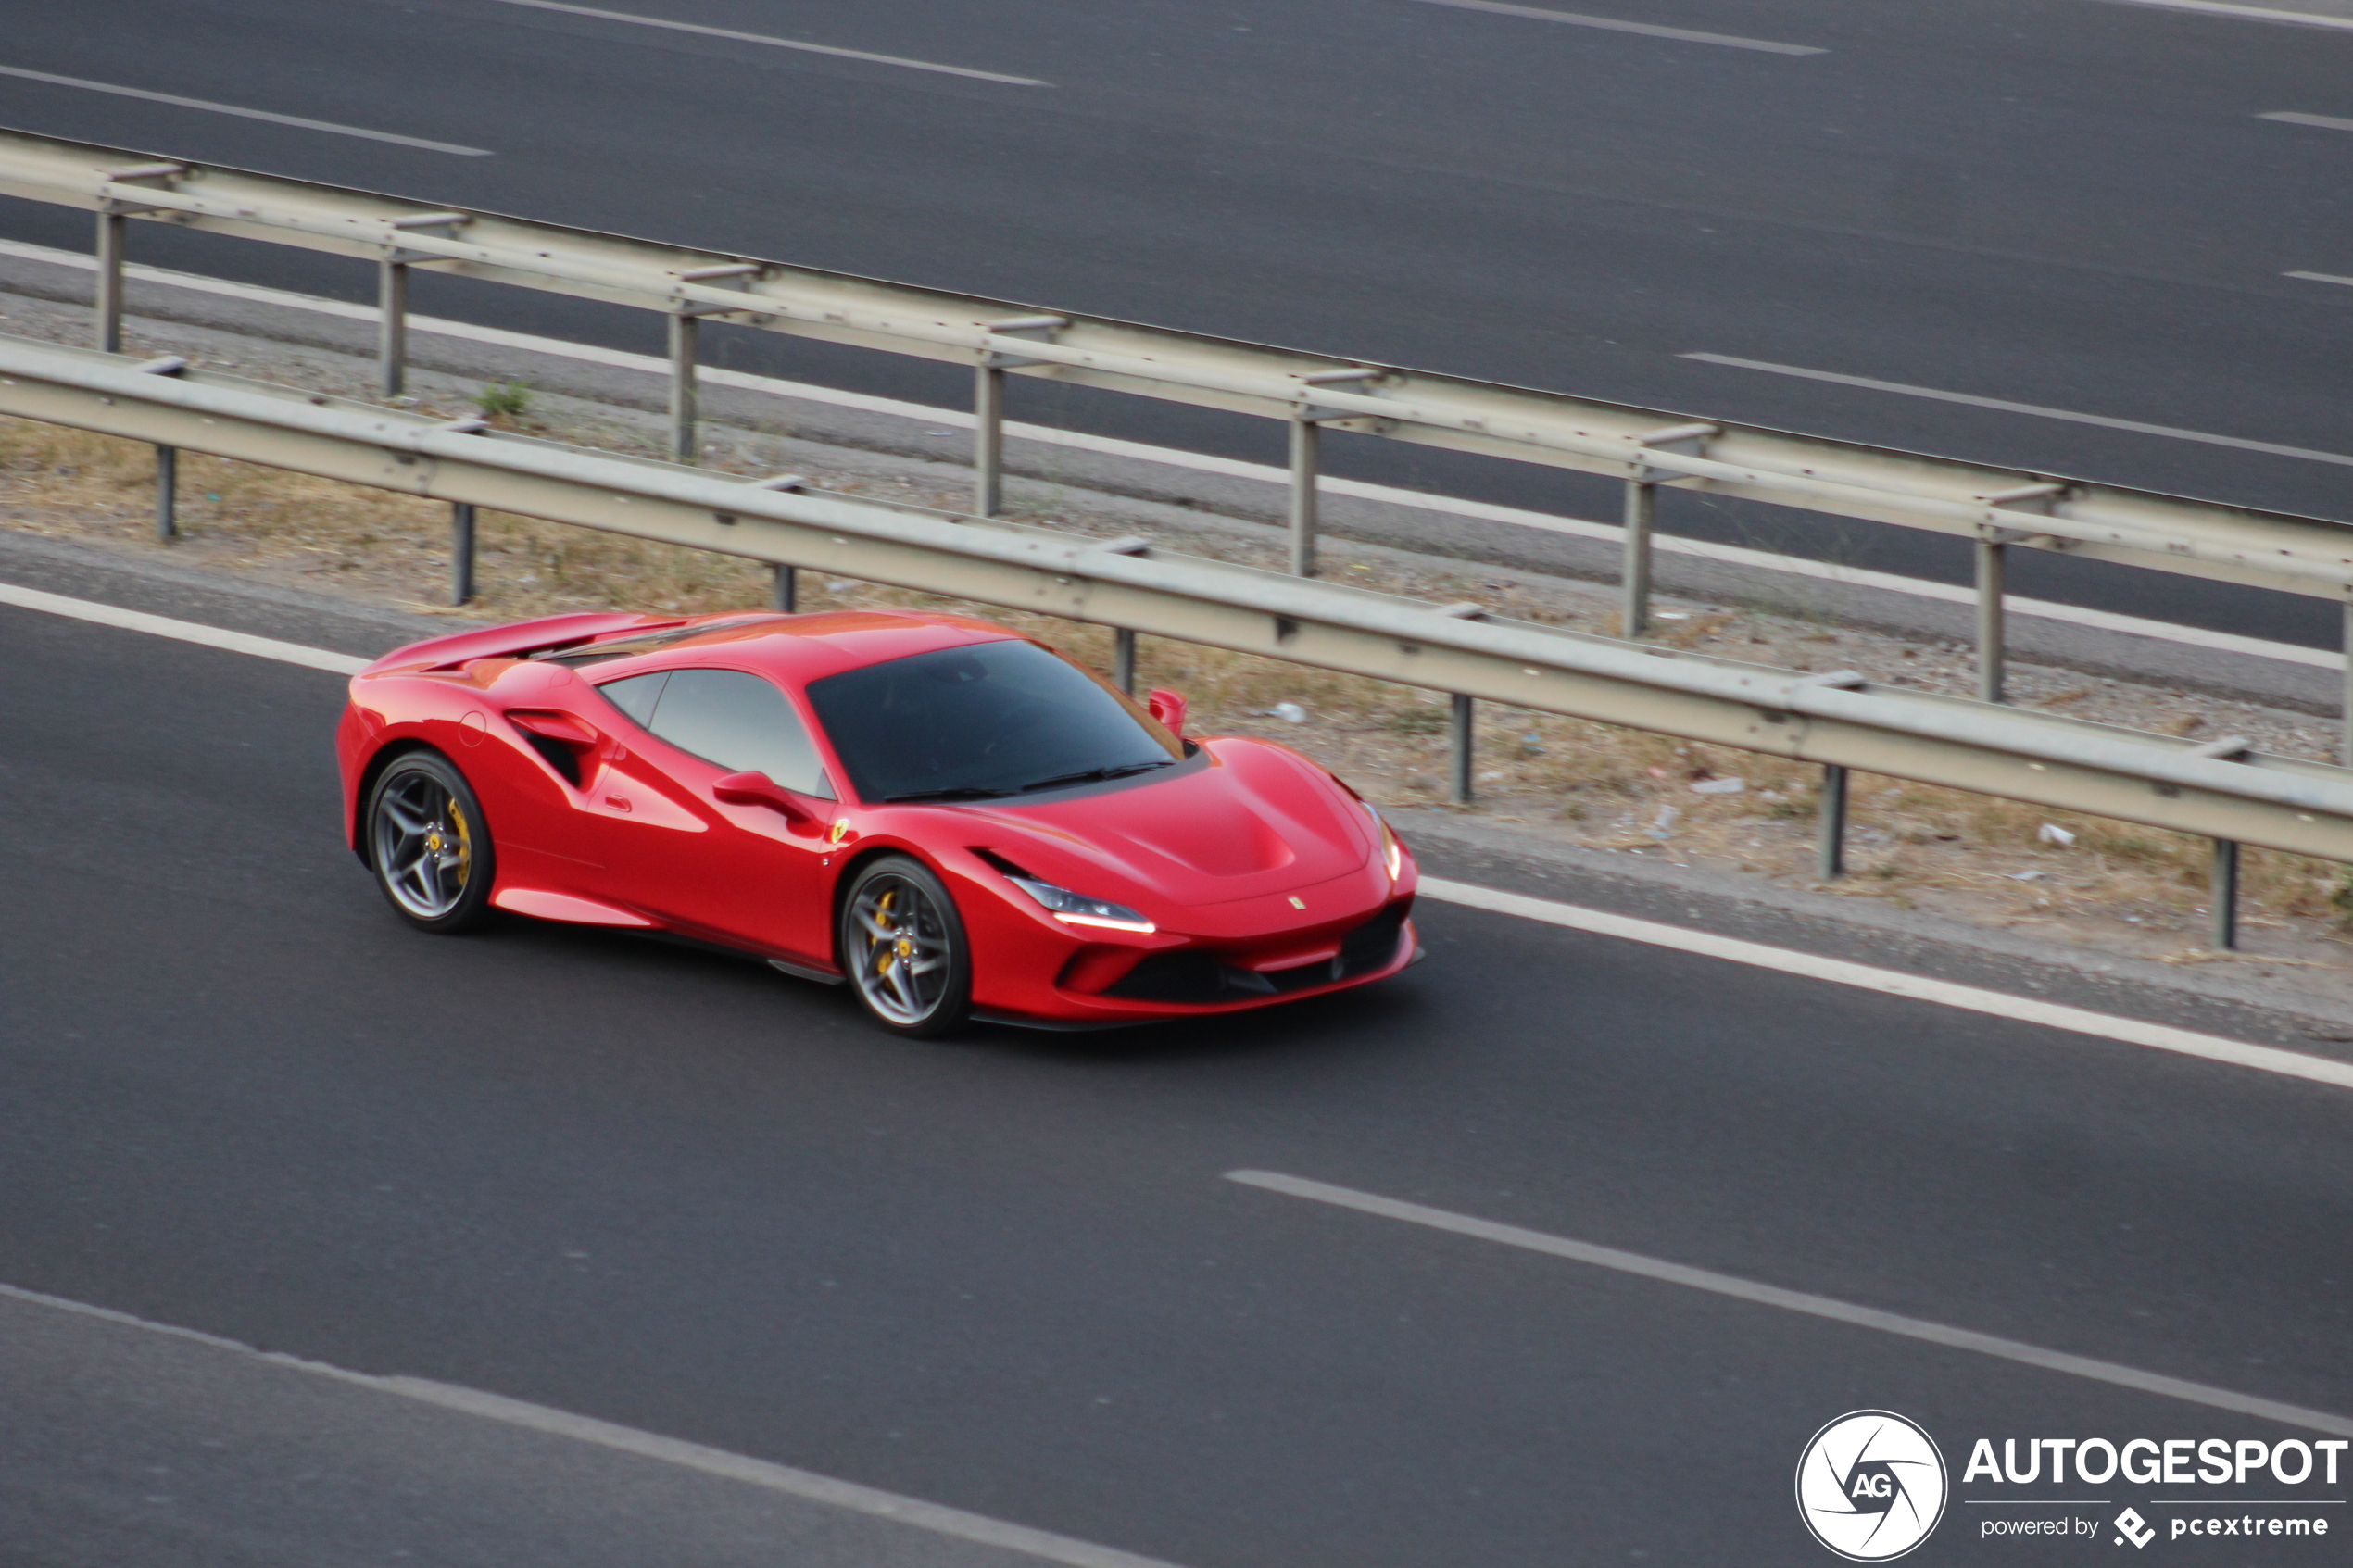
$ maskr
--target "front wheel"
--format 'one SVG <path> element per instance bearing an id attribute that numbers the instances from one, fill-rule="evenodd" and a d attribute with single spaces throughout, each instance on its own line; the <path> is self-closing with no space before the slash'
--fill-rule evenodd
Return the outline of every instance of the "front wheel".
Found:
<path id="1" fill-rule="evenodd" d="M 437 753 L 419 751 L 404 755 L 384 769 L 369 795 L 365 819 L 366 845 L 380 890 L 397 913 L 419 930 L 451 935 L 477 926 L 486 919 L 495 868 L 493 848 L 476 795 L 457 767 Z"/>
<path id="2" fill-rule="evenodd" d="M 943 883 L 927 868 L 911 857 L 893 855 L 874 860 L 860 871 L 841 906 L 838 937 L 840 960 L 862 1005 L 879 1024 L 896 1033 L 913 1037 L 939 1036 L 961 1024 L 969 1013 L 971 985 L 969 948 L 958 912 Z"/>

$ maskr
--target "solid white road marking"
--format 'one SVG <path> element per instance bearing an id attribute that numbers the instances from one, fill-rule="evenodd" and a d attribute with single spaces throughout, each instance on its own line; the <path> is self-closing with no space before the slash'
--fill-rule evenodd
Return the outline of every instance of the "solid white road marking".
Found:
<path id="1" fill-rule="evenodd" d="M 488 150 L 163 93 L 0 65 L 0 75 L 157 103 L 459 156 L 494 156 Z"/>
<path id="2" fill-rule="evenodd" d="M 2344 662 L 2337 653 L 2017 596 L 2007 600 L 2009 613 L 2334 671 Z M 1962 605 L 1974 605 L 1975 594 L 1963 587 L 1662 533 L 1654 544 L 1662 552 Z M 1329 476 L 1321 481 L 1326 493 L 1615 543 L 1622 539 L 1622 529 L 1613 525 Z M 1287 469 L 1011 420 L 1006 433 L 1015 439 L 1277 485 L 1291 482 Z M 972 413 L 704 366 L 698 374 L 705 383 L 963 429 L 974 424 Z M 414 315 L 409 330 L 667 377 L 667 359 L 441 319 Z M 349 320 L 374 322 L 379 315 L 374 307 L 132 263 L 123 270 L 133 280 Z M 86 270 L 95 267 L 87 254 L 0 239 L 0 254 Z"/>
<path id="3" fill-rule="evenodd" d="M 1733 1276 L 1294 1176 L 1248 1170 L 1226 1173 L 1230 1181 L 1285 1195 L 1567 1260 L 1607 1270 L 1983 1355 L 2304 1429 L 2353 1436 L 2353 1418 L 2316 1411 Z"/>
<path id="4" fill-rule="evenodd" d="M 2353 277 L 2348 277 L 2305 270 L 2292 270 L 2282 274 L 2287 277 L 2344 286 L 2353 286 Z"/>
<path id="5" fill-rule="evenodd" d="M 2234 0 L 2106 0 L 2110 3 L 2243 19 L 2324 29 L 2353 31 L 2353 19 L 2237 4 Z"/>
<path id="6" fill-rule="evenodd" d="M 2343 466 L 2353 466 L 2353 455 L 2323 451 L 1947 391 L 1870 378 L 1694 351 L 1678 357 L 1713 364 L 2036 417 Z"/>
<path id="7" fill-rule="evenodd" d="M 496 0 L 501 4 L 695 34 L 861 61 L 1023 86 L 1051 86 L 1043 81 L 938 63 L 592 7 L 552 0 Z"/>
<path id="8" fill-rule="evenodd" d="M 2343 1087 L 2353 1087 L 2353 1063 L 2291 1051 L 2011 995 L 1425 875 L 1419 884 L 1422 896 L 1447 902 L 1866 990 Z"/>
<path id="9" fill-rule="evenodd" d="M 1550 22 L 1789 56 L 1811 56 L 1830 52 L 1824 48 L 1791 44 L 1743 37 L 1559 11 L 1492 0 L 1418 0 L 1423 3 L 1453 8 L 1498 14 Z"/>
<path id="10" fill-rule="evenodd" d="M 2291 111 L 2273 111 L 2256 115 L 2259 119 L 2339 131 L 2353 131 L 2353 119 L 2349 119 Z"/>
<path id="11" fill-rule="evenodd" d="M 1426 875 L 1418 888 L 1428 898 L 1810 978 L 2346 1087 L 2353 1087 L 2353 1064 L 1977 988 Z M 0 603 L 344 674 L 356 673 L 371 660 L 0 583 Z"/>
<path id="12" fill-rule="evenodd" d="M 311 647 L 0 583 L 0 604 L 6 605 L 346 675 L 355 674 L 371 660 Z"/>
<path id="13" fill-rule="evenodd" d="M 462 1386 L 407 1376 L 369 1374 L 247 1346 L 233 1340 L 34 1291 L 0 1284 L 0 1297 L 206 1345 L 291 1371 L 321 1377 L 512 1426 L 568 1438 L 949 1537 L 1020 1553 L 1070 1568 L 1172 1568 L 1157 1560 L 779 1464 Z"/>

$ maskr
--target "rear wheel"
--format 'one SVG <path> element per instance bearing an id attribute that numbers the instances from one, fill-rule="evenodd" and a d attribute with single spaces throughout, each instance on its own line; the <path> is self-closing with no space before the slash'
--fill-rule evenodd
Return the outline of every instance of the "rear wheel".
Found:
<path id="1" fill-rule="evenodd" d="M 862 1005 L 877 1022 L 898 1034 L 917 1037 L 936 1036 L 958 1027 L 969 1014 L 971 984 L 969 950 L 961 920 L 947 888 L 928 868 L 910 857 L 894 855 L 876 859 L 861 870 L 843 901 L 838 937 L 841 961 Z"/>
<path id="2" fill-rule="evenodd" d="M 380 889 L 397 913 L 418 929 L 452 935 L 479 925 L 487 918 L 495 868 L 493 847 L 475 794 L 455 765 L 434 752 L 407 753 L 385 768 L 370 793 L 365 818 L 366 846 Z"/>

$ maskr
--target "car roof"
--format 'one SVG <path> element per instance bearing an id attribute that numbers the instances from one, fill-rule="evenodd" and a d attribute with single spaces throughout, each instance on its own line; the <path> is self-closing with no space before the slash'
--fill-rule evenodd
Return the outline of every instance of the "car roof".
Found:
<path id="1" fill-rule="evenodd" d="M 939 649 L 1021 636 L 1012 629 L 976 618 L 913 611 L 841 611 L 798 615 L 771 612 L 720 614 L 646 630 L 625 629 L 541 657 L 582 669 L 583 677 L 595 683 L 654 671 L 701 666 L 745 669 L 801 685 L 842 671 Z"/>

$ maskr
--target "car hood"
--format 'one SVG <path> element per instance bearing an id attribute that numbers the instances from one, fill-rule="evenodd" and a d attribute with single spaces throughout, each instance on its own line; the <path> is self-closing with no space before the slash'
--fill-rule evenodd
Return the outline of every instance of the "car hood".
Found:
<path id="1" fill-rule="evenodd" d="M 1156 897 L 1189 908 L 1256 897 L 1329 881 L 1363 867 L 1377 847 L 1370 816 L 1362 806 L 1319 767 L 1273 743 L 1230 738 L 1205 743 L 1198 764 L 1126 787 L 1083 791 L 1026 804 L 970 808 L 992 831 L 972 842 L 1079 892 L 1127 901 Z"/>

